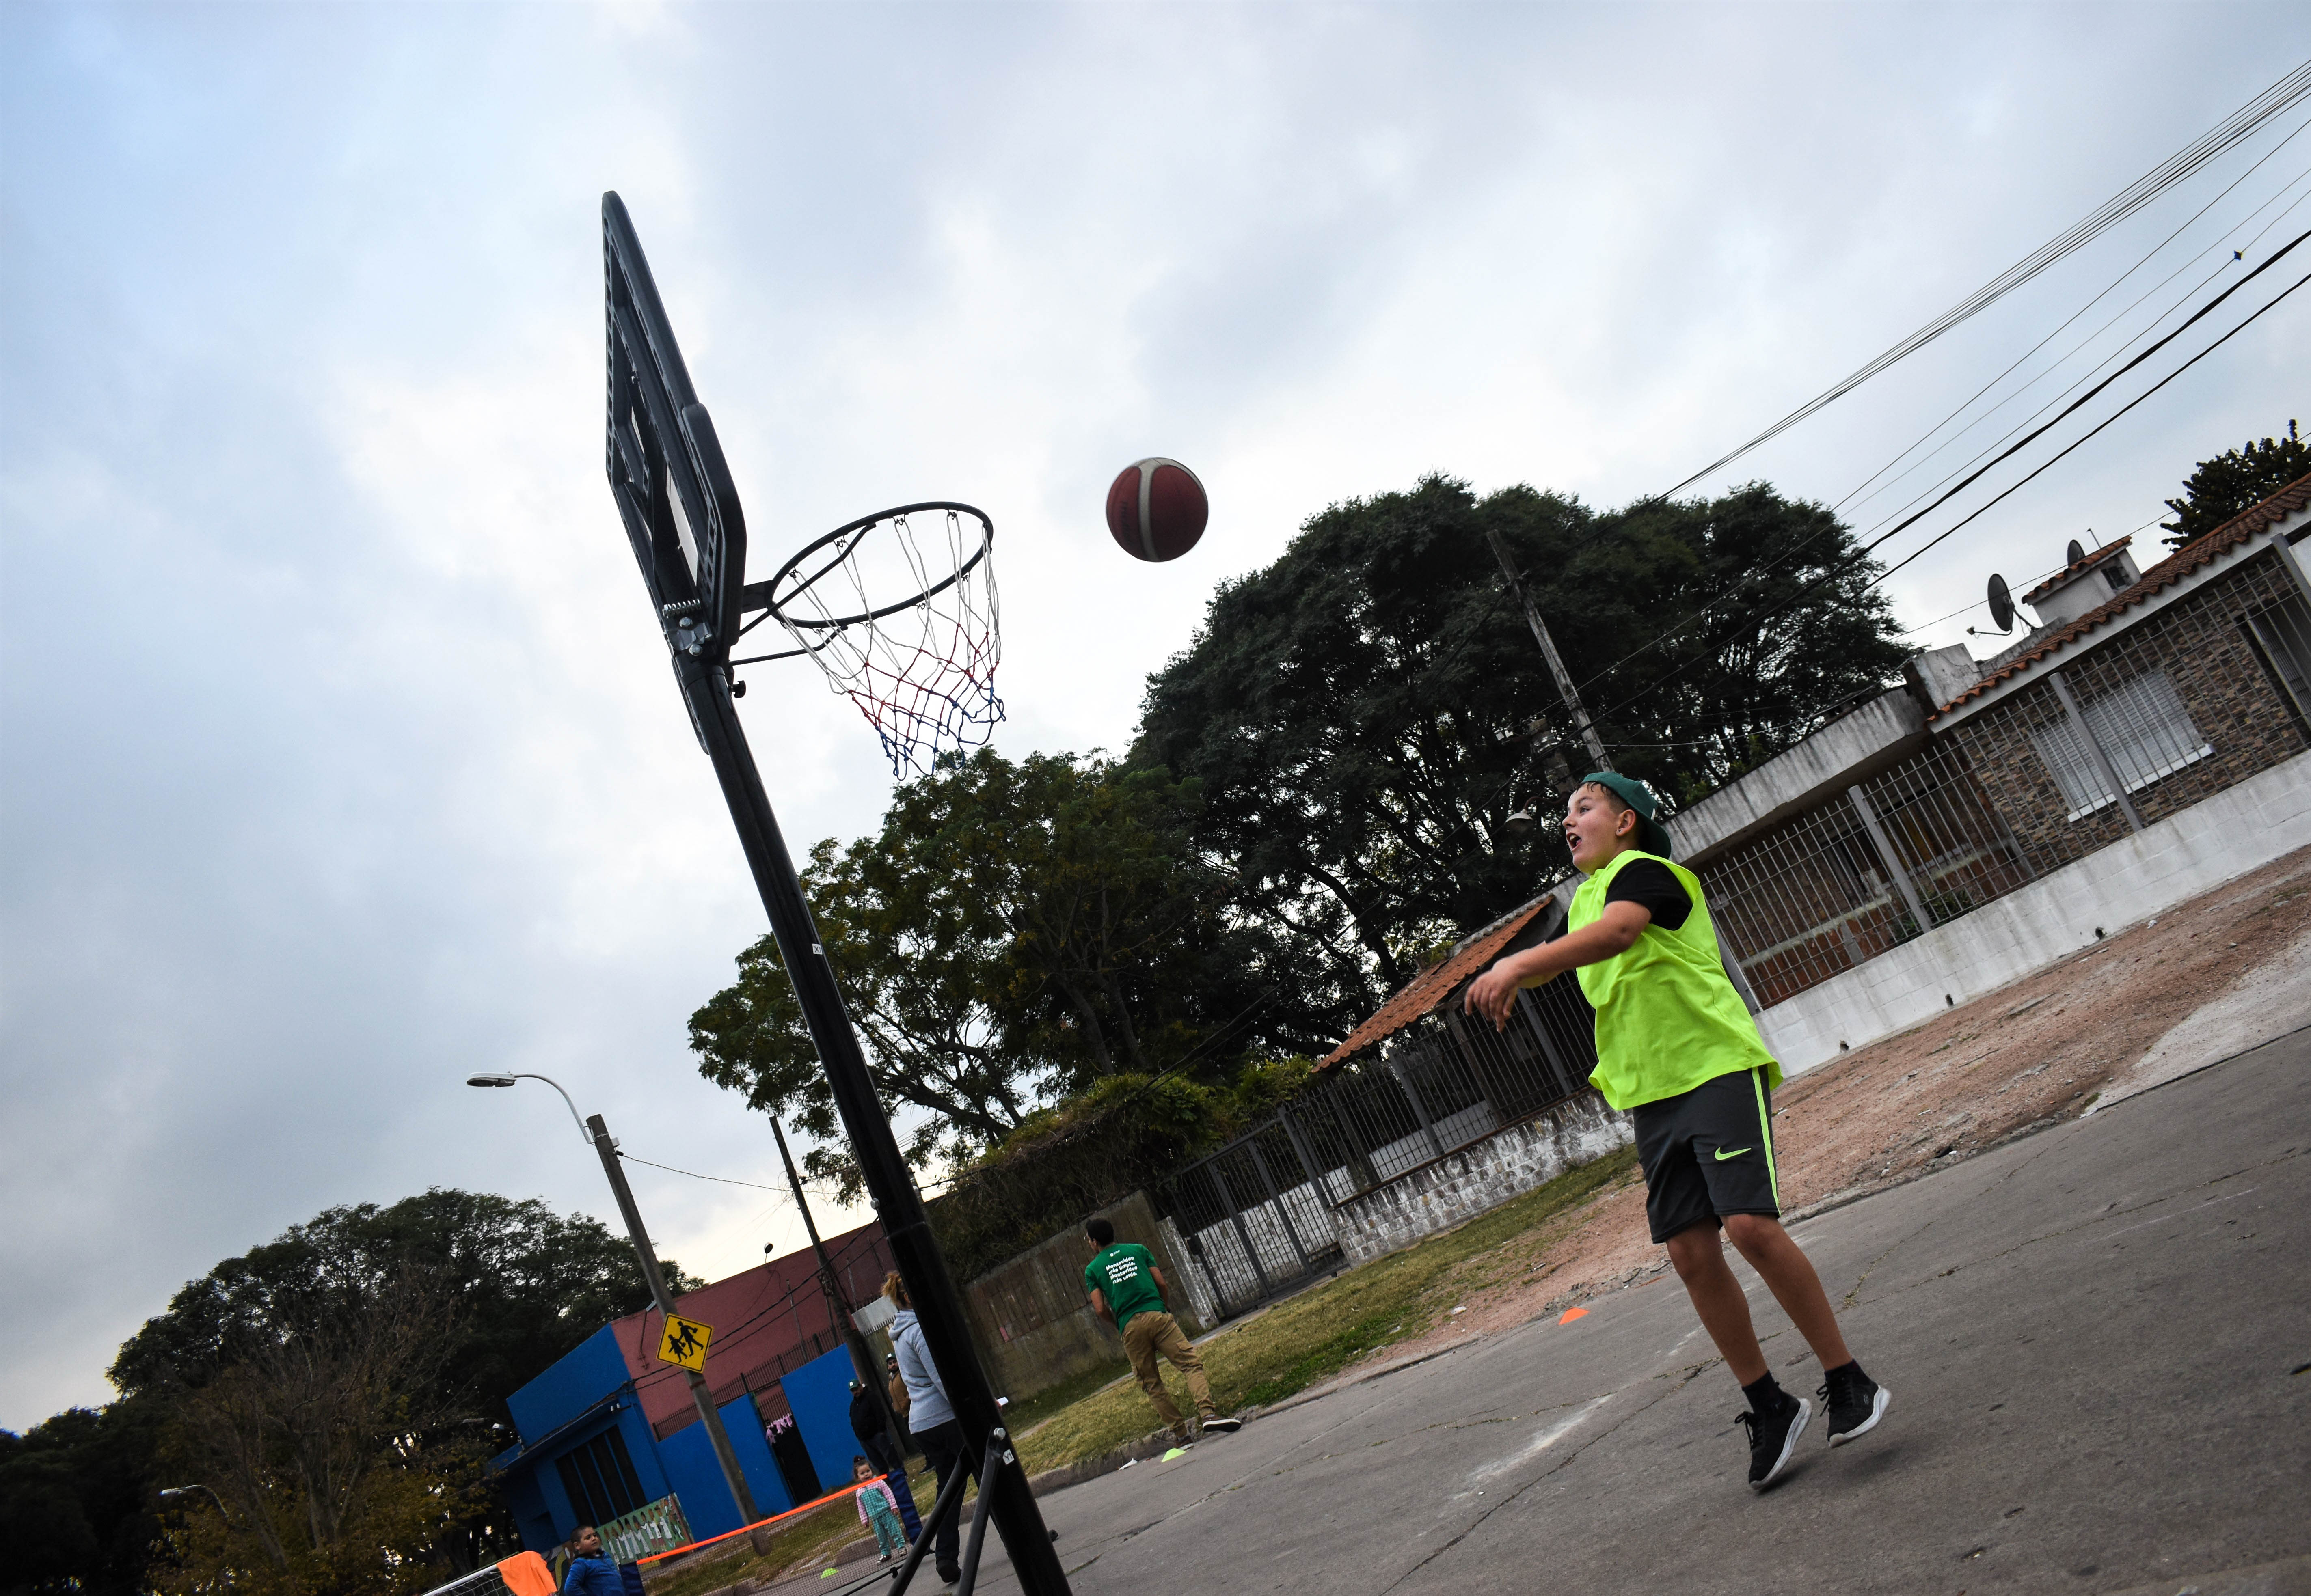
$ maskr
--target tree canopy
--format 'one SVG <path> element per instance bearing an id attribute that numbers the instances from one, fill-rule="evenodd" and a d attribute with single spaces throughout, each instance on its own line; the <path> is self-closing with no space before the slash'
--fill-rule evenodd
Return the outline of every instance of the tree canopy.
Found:
<path id="1" fill-rule="evenodd" d="M 70 1409 L 18 1436 L 0 1431 L 0 1531 L 16 1553 L 5 1589 L 56 1596 L 123 1596 L 154 1589 L 296 1590 L 310 1596 L 395 1592 L 436 1583 L 505 1541 L 509 1531 L 478 1479 L 480 1460 L 511 1442 L 504 1399 L 605 1323 L 645 1305 L 649 1296 L 630 1243 L 592 1218 L 559 1216 L 539 1201 L 439 1189 L 391 1204 L 333 1208 L 189 1282 L 120 1349 L 110 1374 L 122 1396 L 100 1410 Z M 197 1478 L 232 1503 L 231 1524 L 203 1499 L 158 1512 L 155 1489 Z M 700 1284 L 667 1260 L 667 1282 L 679 1291 Z"/>
<path id="2" fill-rule="evenodd" d="M 1232 882 L 1189 845 L 1199 793 L 1158 768 L 1127 769 L 1102 758 L 1035 754 L 1016 763 L 985 748 L 899 789 L 877 833 L 841 849 L 831 839 L 814 849 L 803 880 L 822 944 L 837 972 L 882 1099 L 920 1111 L 905 1149 L 917 1166 L 968 1159 L 1013 1134 L 1042 1103 L 1124 1072 L 1146 1076 L 1190 1061 L 1223 1077 L 1250 1045 L 1302 1045 L 1323 1028 L 1299 1008 L 1266 1000 L 1278 978 L 1269 941 L 1229 916 Z M 691 1040 L 706 1077 L 746 1094 L 752 1106 L 790 1118 L 821 1143 L 806 1158 L 814 1174 L 859 1189 L 830 1092 L 773 938 L 765 937 L 739 956 L 739 979 L 693 1015 Z"/>
<path id="3" fill-rule="evenodd" d="M 10 1569 L 0 1589 L 41 1596 L 130 1596 L 142 1590 L 152 1544 L 161 1528 L 154 1512 L 152 1459 L 156 1443 L 153 1408 L 123 1401 L 99 1409 L 70 1408 L 18 1435 L 0 1430 L 0 1542 L 9 1548 Z"/>
<path id="4" fill-rule="evenodd" d="M 504 1399 L 606 1322 L 647 1306 L 650 1296 L 631 1243 L 592 1217 L 559 1216 L 541 1201 L 437 1188 L 391 1204 L 336 1207 L 190 1281 L 120 1349 L 109 1376 L 126 1396 L 200 1385 L 276 1339 L 280 1325 L 325 1317 L 340 1305 L 374 1303 L 399 1279 L 419 1274 L 436 1280 L 453 1317 L 440 1382 L 488 1421 L 509 1422 Z M 669 1260 L 660 1261 L 671 1289 L 685 1291 L 700 1284 Z"/>
<path id="5" fill-rule="evenodd" d="M 1277 563 L 1219 590 L 1192 645 L 1149 680 L 1133 760 L 1201 783 L 1193 841 L 1212 868 L 1234 879 L 1234 907 L 1294 951 L 1306 981 L 1296 1000 L 1352 1022 L 1437 949 L 1522 901 L 1566 861 L 1549 816 L 1521 838 L 1506 824 L 1516 808 L 1561 802 L 1533 758 L 1531 727 L 1565 744 L 1562 702 L 1486 539 L 1488 528 L 1504 539 L 1619 766 L 1672 800 L 1696 796 L 1800 740 L 1829 711 L 1883 685 L 1903 659 L 1886 598 L 1867 584 L 1877 570 L 1830 512 L 1755 484 L 1711 501 L 1646 501 L 1602 514 L 1573 499 L 1519 485 L 1478 499 L 1462 482 L 1432 475 L 1409 490 L 1339 504 L 1311 519 Z"/>
<path id="6" fill-rule="evenodd" d="M 2289 420 L 2285 438 L 2265 437 L 2199 463 L 2183 485 L 2183 497 L 2164 501 L 2176 519 L 2161 524 L 2168 546 L 2177 546 L 2210 531 L 2311 472 L 2311 445 L 2299 439 L 2296 420 Z"/>

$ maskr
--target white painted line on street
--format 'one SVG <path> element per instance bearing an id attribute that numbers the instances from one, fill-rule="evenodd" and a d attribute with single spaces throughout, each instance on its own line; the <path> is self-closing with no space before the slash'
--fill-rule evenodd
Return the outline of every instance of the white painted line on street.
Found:
<path id="1" fill-rule="evenodd" d="M 2122 1235 L 2144 1228 L 2186 1220 L 2193 1214 L 2251 1194 L 2257 1189 L 2250 1188 L 2242 1191 L 2229 1194 L 2164 1217 L 2138 1224 L 2097 1238 L 2089 1244 L 2098 1245 Z"/>
<path id="2" fill-rule="evenodd" d="M 1469 1484 L 1481 1481 L 1526 1463 L 1538 1456 L 1580 1425 L 1583 1420 L 1611 1400 L 1610 1393 L 1592 1400 L 1536 1435 L 1515 1453 L 1471 1471 L 1467 1478 Z"/>

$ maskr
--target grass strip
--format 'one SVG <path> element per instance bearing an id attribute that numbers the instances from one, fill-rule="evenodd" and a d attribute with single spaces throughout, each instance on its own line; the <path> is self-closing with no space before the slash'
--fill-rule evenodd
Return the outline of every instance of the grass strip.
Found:
<path id="1" fill-rule="evenodd" d="M 1634 1148 L 1623 1148 L 1574 1169 L 1471 1221 L 1354 1269 L 1225 1330 L 1199 1346 L 1217 1405 L 1224 1412 L 1279 1401 L 1329 1377 L 1367 1353 L 1423 1333 L 1468 1292 L 1506 1283 L 1529 1272 L 1594 1196 L 1637 1178 Z M 1067 1404 L 1020 1438 L 1019 1450 L 1030 1473 L 1098 1456 L 1156 1430 L 1153 1407 L 1135 1382 L 1098 1389 Z M 1169 1382 L 1184 1411 L 1184 1393 L 1175 1374 Z"/>

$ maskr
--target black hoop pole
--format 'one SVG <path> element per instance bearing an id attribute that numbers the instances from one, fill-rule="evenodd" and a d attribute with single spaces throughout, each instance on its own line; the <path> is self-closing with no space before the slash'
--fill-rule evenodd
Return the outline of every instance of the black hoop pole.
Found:
<path id="1" fill-rule="evenodd" d="M 894 1575 L 894 1584 L 891 1596 L 903 1596 L 921 1562 L 930 1550 L 934 1537 L 939 1526 L 958 1511 L 963 1487 L 968 1476 L 968 1470 L 957 1467 L 950 1478 L 944 1483 L 930 1513 L 922 1518 L 920 1530 L 906 1557 Z"/>
<path id="2" fill-rule="evenodd" d="M 968 1447 L 983 1451 L 1001 1438 L 1002 1414 L 974 1349 L 961 1298 L 929 1229 L 922 1203 L 872 1085 L 868 1068 L 737 714 L 726 672 L 704 658 L 676 650 L 672 656 L 677 678 L 719 781 L 861 1173 Z M 1068 1596 L 1068 1584 L 1016 1455 L 1006 1444 L 986 1453 L 997 1462 L 980 1478 L 981 1497 L 1027 1596 Z"/>
<path id="3" fill-rule="evenodd" d="M 955 1596 L 972 1596 L 978 1573 L 989 1513 L 989 1493 L 983 1483 L 974 1510 L 967 1540 L 963 1551 L 958 1581 L 955 1588 Z M 999 1426 L 990 1435 L 979 1477 L 983 1481 L 994 1477 L 1012 1455 L 1006 1443 L 1006 1432 Z"/>
<path id="4" fill-rule="evenodd" d="M 745 523 L 704 406 L 697 403 L 632 222 L 617 195 L 603 196 L 608 379 L 606 469 L 697 737 L 711 762 L 850 1142 L 966 1443 L 976 1452 L 1001 1433 L 1001 1413 L 976 1353 L 961 1299 L 928 1225 L 925 1210 L 882 1105 L 735 709 L 727 662 L 741 604 Z M 1069 1589 L 1023 1470 L 1007 1444 L 1000 1470 L 981 1479 L 981 1490 L 1026 1596 L 1068 1596 Z M 698 541 L 694 561 L 683 538 Z"/>

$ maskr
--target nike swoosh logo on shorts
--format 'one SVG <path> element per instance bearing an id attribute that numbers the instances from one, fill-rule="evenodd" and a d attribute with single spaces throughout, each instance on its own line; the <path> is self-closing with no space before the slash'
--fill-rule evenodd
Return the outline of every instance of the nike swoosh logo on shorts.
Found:
<path id="1" fill-rule="evenodd" d="M 1749 1147 L 1730 1151 L 1720 1149 L 1715 1152 L 1714 1156 L 1717 1161 L 1725 1161 L 1731 1158 L 1739 1156 L 1752 1150 Z"/>

